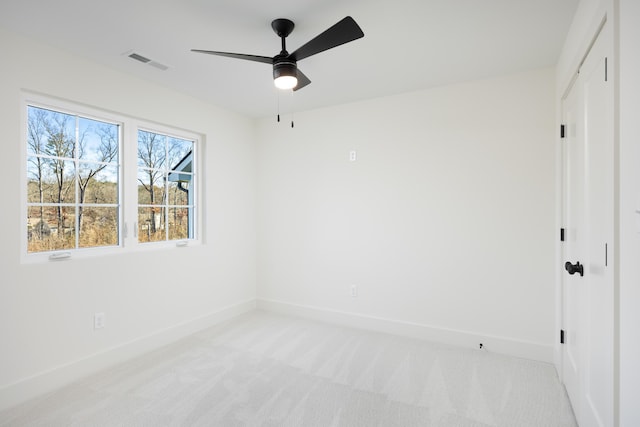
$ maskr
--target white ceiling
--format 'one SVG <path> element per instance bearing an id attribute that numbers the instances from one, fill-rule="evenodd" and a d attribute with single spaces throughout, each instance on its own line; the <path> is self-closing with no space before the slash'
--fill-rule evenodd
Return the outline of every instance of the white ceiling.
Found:
<path id="1" fill-rule="evenodd" d="M 269 25 L 273 19 L 282 17 L 294 20 L 296 27 L 286 42 L 290 53 L 347 15 L 352 16 L 365 32 L 364 38 L 302 60 L 297 66 L 312 80 L 312 84 L 292 94 L 280 94 L 298 111 L 306 110 L 452 83 L 506 74 L 555 65 L 579 0 L 265 0 L 1 0 L 0 5 L 0 25 L 48 44 L 62 48 L 110 67 L 186 93 L 222 107 L 254 118 L 275 114 L 279 96 L 273 86 L 270 65 L 189 52 L 192 48 L 271 56 L 280 52 L 280 41 Z M 170 68 L 164 72 L 128 58 L 126 54 L 132 50 Z"/>

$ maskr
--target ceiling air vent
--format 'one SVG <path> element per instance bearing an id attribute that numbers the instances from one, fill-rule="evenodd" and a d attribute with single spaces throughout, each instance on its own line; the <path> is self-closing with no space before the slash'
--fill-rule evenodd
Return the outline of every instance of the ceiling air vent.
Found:
<path id="1" fill-rule="evenodd" d="M 142 55 L 132 51 L 130 51 L 125 53 L 128 57 L 140 62 L 147 64 L 163 71 L 166 71 L 169 67 L 161 63 L 152 60 Z"/>
<path id="2" fill-rule="evenodd" d="M 141 62 L 146 63 L 150 62 L 151 60 L 143 56 L 136 53 L 132 53 L 128 55 L 131 58 Z"/>

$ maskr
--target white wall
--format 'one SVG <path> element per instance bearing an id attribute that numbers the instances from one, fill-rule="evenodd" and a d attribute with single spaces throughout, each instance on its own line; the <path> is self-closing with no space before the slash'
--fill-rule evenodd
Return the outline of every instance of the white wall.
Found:
<path id="1" fill-rule="evenodd" d="M 554 337 L 554 243 L 557 235 L 554 223 L 555 135 L 554 70 L 544 69 L 500 78 L 454 85 L 294 115 L 296 128 L 270 118 L 258 123 L 258 305 L 301 313 L 306 311 L 324 319 L 349 318 L 353 323 L 403 331 L 477 348 L 480 339 L 487 348 L 551 362 Z M 351 284 L 358 285 L 358 298 L 349 297 Z M 349 150 L 357 150 L 357 162 L 348 162 Z"/>
<path id="2" fill-rule="evenodd" d="M 640 43 L 640 3 L 636 0 L 619 0 L 617 13 L 619 21 L 619 139 L 620 161 L 619 170 L 620 192 L 619 223 L 620 237 L 619 248 L 620 252 L 619 263 L 619 330 L 620 426 L 624 427 L 640 425 L 640 408 L 637 403 L 640 392 L 640 295 L 640 216 L 636 211 L 640 206 Z"/>
<path id="3" fill-rule="evenodd" d="M 3 226 L 0 249 L 0 409 L 32 395 L 72 380 L 85 373 L 146 350 L 255 305 L 255 137 L 252 122 L 182 95 L 79 59 L 62 51 L 36 44 L 0 29 L 0 51 L 2 55 L 0 86 L 0 123 L 2 130 L 3 207 L 0 211 L 0 222 Z M 21 234 L 20 179 L 21 163 L 20 92 L 22 88 L 201 133 L 205 136 L 205 246 L 52 263 L 20 265 L 19 254 Z M 106 329 L 93 331 L 93 315 L 97 310 L 106 313 Z"/>

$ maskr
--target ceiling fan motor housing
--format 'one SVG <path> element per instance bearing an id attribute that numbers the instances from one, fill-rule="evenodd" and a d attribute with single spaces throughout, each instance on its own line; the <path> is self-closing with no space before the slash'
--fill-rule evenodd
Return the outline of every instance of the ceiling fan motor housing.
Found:
<path id="1" fill-rule="evenodd" d="M 283 76 L 288 76 L 297 77 L 297 63 L 289 58 L 280 58 L 276 57 L 274 61 L 273 68 L 273 78 L 276 79 Z"/>

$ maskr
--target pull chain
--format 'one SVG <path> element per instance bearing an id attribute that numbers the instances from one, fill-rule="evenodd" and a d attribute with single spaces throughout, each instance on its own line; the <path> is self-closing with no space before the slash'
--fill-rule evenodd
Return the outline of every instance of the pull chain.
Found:
<path id="1" fill-rule="evenodd" d="M 294 97 L 293 93 L 294 95 L 293 89 L 291 92 L 291 113 L 291 128 L 294 128 L 294 111 L 295 109 L 293 104 L 295 103 L 293 101 Z"/>
<path id="2" fill-rule="evenodd" d="M 278 124 L 281 120 L 280 109 L 280 92 L 278 89 L 277 94 L 277 120 Z M 293 91 L 291 91 L 292 96 L 291 109 L 292 107 L 291 118 L 291 128 L 294 128 L 294 118 L 293 97 Z"/>

